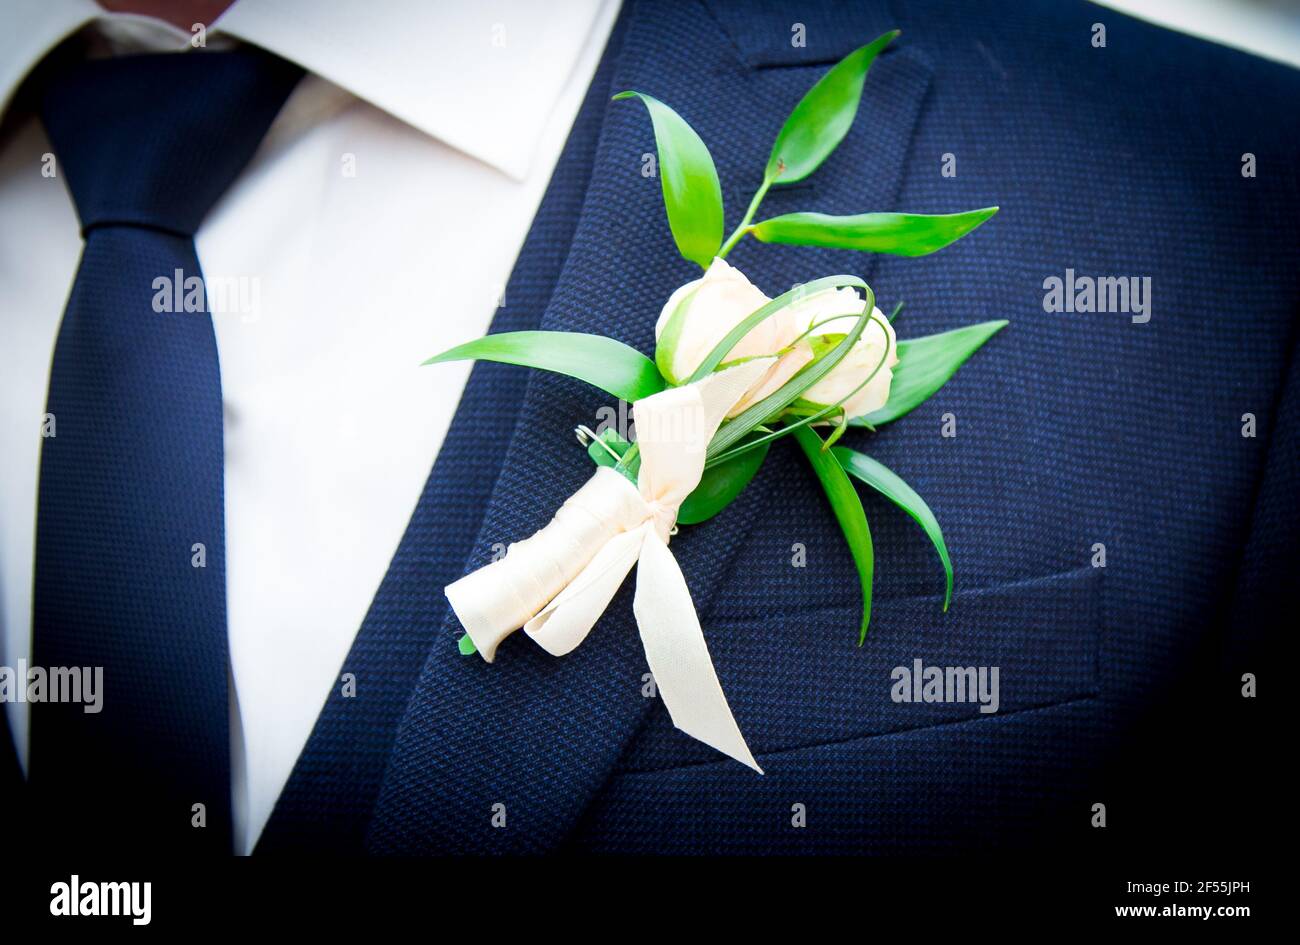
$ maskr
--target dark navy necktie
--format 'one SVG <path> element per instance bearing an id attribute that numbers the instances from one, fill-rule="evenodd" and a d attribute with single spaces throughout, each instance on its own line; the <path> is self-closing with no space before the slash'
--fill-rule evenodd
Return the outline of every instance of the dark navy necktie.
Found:
<path id="1" fill-rule="evenodd" d="M 121 842 L 124 850 L 231 851 L 228 659 L 224 546 L 222 398 L 217 348 L 193 240 L 198 225 L 249 160 L 301 73 L 297 67 L 262 52 L 243 49 L 124 57 L 86 63 L 48 88 L 41 112 L 60 169 L 77 208 L 85 243 L 54 351 L 47 401 L 55 435 L 43 441 L 39 481 L 33 615 L 33 663 L 71 695 L 71 669 L 93 687 L 96 669 L 103 667 L 100 712 L 86 712 L 86 700 L 33 704 L 30 787 L 47 827 L 95 844 Z"/>

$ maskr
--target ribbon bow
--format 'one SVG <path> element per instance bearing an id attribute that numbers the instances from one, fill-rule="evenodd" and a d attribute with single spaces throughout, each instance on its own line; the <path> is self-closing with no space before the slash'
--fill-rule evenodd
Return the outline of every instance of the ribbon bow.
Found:
<path id="1" fill-rule="evenodd" d="M 749 750 L 731 712 L 714 669 L 685 579 L 668 546 L 681 504 L 701 481 L 709 442 L 726 415 L 771 368 L 774 358 L 753 359 L 710 375 L 696 383 L 668 389 L 632 404 L 641 464 L 636 486 L 615 470 L 603 466 L 559 508 L 551 522 L 528 539 L 510 545 L 505 556 L 445 587 L 451 605 L 481 656 L 490 663 L 500 642 L 519 627 L 551 655 L 562 656 L 577 647 L 592 629 L 635 563 L 638 567 L 633 609 L 650 671 L 676 728 L 762 773 Z"/>

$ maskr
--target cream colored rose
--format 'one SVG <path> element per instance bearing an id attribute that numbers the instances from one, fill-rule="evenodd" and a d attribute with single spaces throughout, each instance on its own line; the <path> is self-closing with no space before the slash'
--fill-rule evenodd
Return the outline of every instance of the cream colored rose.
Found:
<path id="1" fill-rule="evenodd" d="M 716 258 L 702 277 L 678 288 L 668 299 L 656 324 L 656 364 L 672 383 L 684 382 L 724 337 L 743 320 L 771 300 L 734 267 Z M 814 358 L 813 342 L 824 336 L 848 332 L 863 309 L 863 299 L 850 288 L 822 290 L 792 304 L 756 325 L 726 356 L 726 361 L 785 352 L 728 414 L 730 418 L 779 389 Z M 851 391 L 874 369 L 882 354 L 887 331 L 891 347 L 890 358 L 866 387 L 852 396 L 846 405 L 850 417 L 873 411 L 887 399 L 894 362 L 892 327 L 884 329 L 873 322 L 868 324 L 860 340 L 836 368 L 803 396 L 818 403 L 832 403 Z M 876 317 L 885 321 L 877 308 Z"/>
<path id="2" fill-rule="evenodd" d="M 656 361 L 662 372 L 673 382 L 684 382 L 724 337 L 743 320 L 771 300 L 738 270 L 719 258 L 714 260 L 703 276 L 677 289 L 666 303 L 656 324 Z M 806 326 L 793 305 L 760 322 L 726 355 L 725 361 L 776 354 L 792 345 Z M 728 413 L 731 418 L 778 389 L 813 356 L 811 347 L 804 342 L 780 359 Z"/>
<path id="3" fill-rule="evenodd" d="M 898 363 L 896 338 L 892 327 L 878 307 L 873 312 L 874 317 L 864 328 L 863 333 L 847 354 L 828 374 L 803 394 L 803 399 L 817 404 L 830 405 L 847 398 L 842 405 L 847 419 L 863 416 L 879 409 L 887 402 L 892 381 L 892 370 Z M 835 302 L 824 300 L 809 308 L 809 320 L 804 323 L 806 328 L 823 322 L 813 329 L 813 335 L 822 336 L 824 342 L 829 342 L 828 335 L 841 335 L 852 329 L 853 318 L 832 318 L 837 305 L 841 306 L 846 300 Z M 862 311 L 862 300 L 857 298 L 858 311 Z M 858 390 L 869 375 L 871 380 Z"/>
<path id="4" fill-rule="evenodd" d="M 771 300 L 739 271 L 720 259 L 715 259 L 703 276 L 678 288 L 664 306 L 655 328 L 657 345 L 656 363 L 673 383 L 683 383 L 721 340 L 743 320 Z M 774 354 L 790 344 L 801 331 L 791 310 L 787 308 L 758 324 L 726 356 L 727 361 L 750 357 Z"/>
<path id="5" fill-rule="evenodd" d="M 838 330 L 847 330 L 853 324 L 851 319 L 861 313 L 864 304 L 862 298 L 849 288 L 821 290 L 793 303 L 768 320 L 782 319 L 781 331 L 786 338 L 797 339 L 791 348 L 737 405 L 729 416 L 733 416 L 754 403 L 777 391 L 801 369 L 814 359 L 814 349 L 809 340 L 816 335 Z M 850 316 L 845 322 L 834 322 L 839 327 L 825 328 L 814 327 L 840 316 Z M 786 348 L 792 344 L 787 340 Z"/>

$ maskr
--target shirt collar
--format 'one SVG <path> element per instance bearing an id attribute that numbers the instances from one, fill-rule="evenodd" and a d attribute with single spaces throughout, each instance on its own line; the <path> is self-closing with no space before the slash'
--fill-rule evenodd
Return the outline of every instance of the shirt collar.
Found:
<path id="1" fill-rule="evenodd" d="M 360 6 L 314 0 L 237 0 L 206 32 L 210 41 L 225 36 L 252 43 L 295 63 L 420 130 L 518 179 L 527 177 L 546 123 L 605 7 L 618 0 L 564 0 L 543 4 L 522 0 L 490 0 L 480 3 L 430 3 L 425 0 L 393 0 Z M 23 78 L 56 44 L 92 21 L 141 24 L 183 49 L 191 35 L 150 18 L 106 12 L 92 0 L 9 0 L 6 18 L 10 27 L 0 38 L 0 115 Z"/>

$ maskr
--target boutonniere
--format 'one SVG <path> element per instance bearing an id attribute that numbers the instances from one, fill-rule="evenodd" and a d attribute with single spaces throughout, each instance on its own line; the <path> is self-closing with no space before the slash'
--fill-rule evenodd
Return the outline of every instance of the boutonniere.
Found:
<path id="1" fill-rule="evenodd" d="M 491 662 L 502 639 L 519 628 L 554 656 L 567 654 L 585 639 L 635 564 L 637 571 L 633 609 L 650 670 L 675 727 L 761 772 L 727 706 L 682 572 L 668 546 L 680 526 L 703 523 L 733 501 L 757 473 L 772 442 L 793 436 L 821 482 L 859 572 L 863 607 L 857 640 L 864 642 L 870 619 L 874 550 L 856 479 L 905 509 L 931 538 L 946 571 L 945 612 L 952 594 L 952 564 L 935 514 L 903 479 L 864 453 L 834 444 L 849 427 L 872 429 L 901 417 L 931 396 L 1005 321 L 986 322 L 931 336 L 896 341 L 893 319 L 876 307 L 873 289 L 854 275 L 827 275 L 770 299 L 724 258 L 747 235 L 763 242 L 834 247 L 915 257 L 936 251 L 965 235 L 996 213 L 996 207 L 943 215 L 871 212 L 845 217 L 802 211 L 753 222 L 769 188 L 806 179 L 834 151 L 854 121 L 867 73 L 876 56 L 898 35 L 894 31 L 847 55 L 813 86 L 791 112 L 776 138 L 763 179 L 738 225 L 725 240 L 722 188 L 705 142 L 672 108 L 642 92 L 621 92 L 614 100 L 637 99 L 646 107 L 653 126 L 668 223 L 680 255 L 704 268 L 703 276 L 677 289 L 661 307 L 653 359 L 613 339 L 584 333 L 529 331 L 488 335 L 435 356 L 425 363 L 485 359 L 564 373 L 631 403 L 636 439 L 577 428 L 596 471 L 535 535 L 510 545 L 505 556 L 447 586 L 446 595 L 466 631 L 459 648 Z"/>

